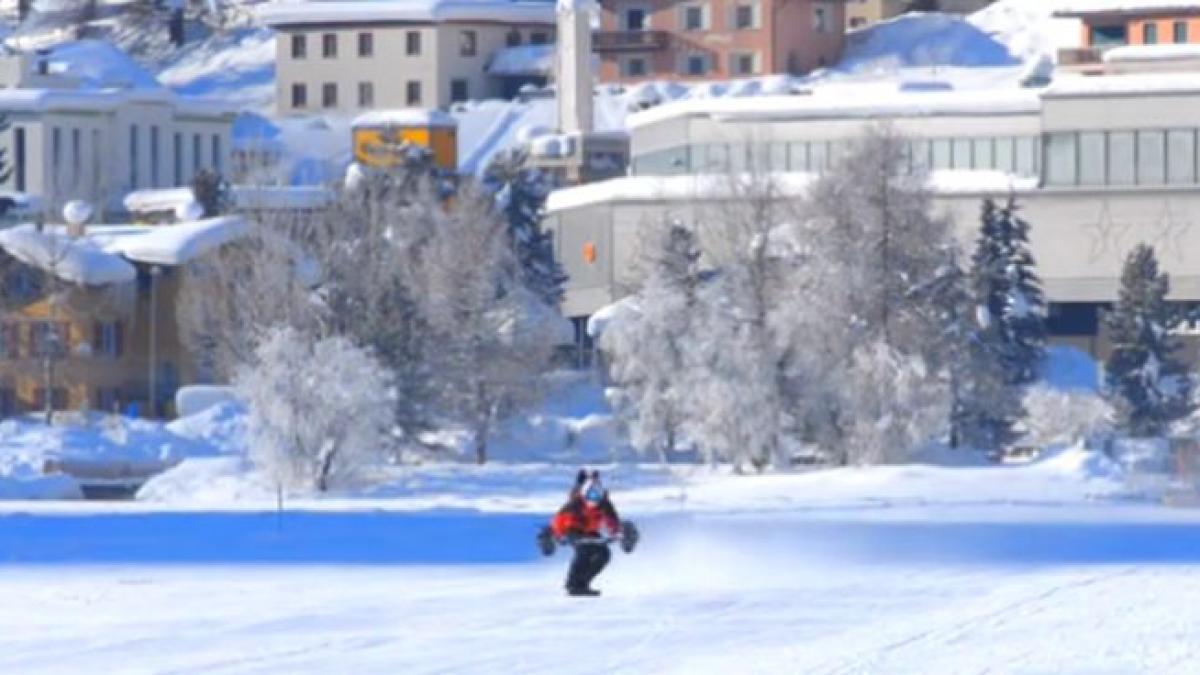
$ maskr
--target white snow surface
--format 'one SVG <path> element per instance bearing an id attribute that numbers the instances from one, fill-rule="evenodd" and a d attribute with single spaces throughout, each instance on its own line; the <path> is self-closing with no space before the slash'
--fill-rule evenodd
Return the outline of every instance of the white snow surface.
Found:
<path id="1" fill-rule="evenodd" d="M 352 127 L 380 125 L 432 126 L 443 127 L 453 127 L 457 125 L 453 117 L 436 109 L 411 108 L 405 109 L 380 110 L 364 113 L 354 118 L 351 123 Z"/>
<path id="2" fill-rule="evenodd" d="M 0 248 L 18 260 L 30 266 L 49 271 L 61 279 L 72 283 L 95 286 L 128 282 L 136 278 L 136 269 L 127 261 L 101 248 L 87 238 L 75 240 L 67 236 L 64 232 L 40 231 L 33 225 L 23 225 L 0 231 Z"/>
<path id="3" fill-rule="evenodd" d="M 1104 62 L 1110 63 L 1156 61 L 1164 61 L 1200 58 L 1200 45 L 1194 44 L 1154 44 L 1152 45 L 1129 45 L 1108 49 L 1103 55 Z"/>

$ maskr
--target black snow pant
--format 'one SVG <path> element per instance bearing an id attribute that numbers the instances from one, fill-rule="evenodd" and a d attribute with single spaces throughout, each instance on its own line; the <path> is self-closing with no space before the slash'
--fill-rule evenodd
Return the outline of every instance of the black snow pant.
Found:
<path id="1" fill-rule="evenodd" d="M 569 568 L 566 584 L 567 590 L 588 589 L 592 581 L 606 566 L 611 559 L 611 553 L 607 544 L 588 542 L 582 542 L 575 545 L 573 558 Z"/>

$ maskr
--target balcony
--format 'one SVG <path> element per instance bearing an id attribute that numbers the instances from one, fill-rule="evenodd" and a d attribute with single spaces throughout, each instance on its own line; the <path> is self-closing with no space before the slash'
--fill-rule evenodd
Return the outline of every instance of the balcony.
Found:
<path id="1" fill-rule="evenodd" d="M 1099 65 L 1103 63 L 1103 49 L 1095 47 L 1083 47 L 1081 48 L 1063 48 L 1058 51 L 1058 63 L 1061 66 L 1074 67 L 1082 67 Z"/>
<path id="2" fill-rule="evenodd" d="M 602 53 L 633 51 L 648 51 L 665 49 L 669 42 L 669 33 L 661 30 L 627 30 L 623 31 L 598 31 L 593 34 L 593 45 L 594 51 Z"/>

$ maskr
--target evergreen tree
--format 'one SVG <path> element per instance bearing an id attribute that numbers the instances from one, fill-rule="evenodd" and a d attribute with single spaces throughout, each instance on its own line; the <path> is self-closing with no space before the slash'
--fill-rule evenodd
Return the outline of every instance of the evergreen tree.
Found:
<path id="1" fill-rule="evenodd" d="M 232 199 L 228 183 L 217 173 L 204 168 L 193 177 L 192 188 L 194 199 L 203 208 L 203 218 L 213 218 L 228 212 L 232 207 Z"/>
<path id="2" fill-rule="evenodd" d="M 1152 247 L 1141 243 L 1130 253 L 1124 265 L 1117 305 L 1106 320 L 1113 349 L 1106 366 L 1106 385 L 1118 414 L 1120 428 L 1135 436 L 1151 436 L 1165 433 L 1170 423 L 1187 415 L 1191 410 L 1191 379 L 1176 354 L 1180 345 L 1169 333 L 1183 318 L 1183 313 L 1165 300 L 1170 287 L 1168 275 L 1160 270 Z"/>
<path id="3" fill-rule="evenodd" d="M 528 153 L 520 150 L 509 150 L 499 154 L 491 163 L 484 177 L 484 183 L 494 193 L 497 206 L 508 224 L 510 243 L 516 255 L 522 280 L 527 288 L 550 306 L 557 307 L 562 299 L 566 277 L 554 255 L 551 236 L 541 228 L 545 202 L 552 186 L 543 172 L 528 165 Z"/>

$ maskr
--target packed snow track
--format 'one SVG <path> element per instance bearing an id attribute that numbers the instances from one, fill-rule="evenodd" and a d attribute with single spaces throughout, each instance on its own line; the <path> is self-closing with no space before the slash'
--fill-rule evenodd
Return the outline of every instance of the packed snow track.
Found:
<path id="1" fill-rule="evenodd" d="M 1200 585 L 1195 581 L 1200 555 L 1200 516 L 1158 507 L 1112 504 L 1074 507 L 981 507 L 948 514 L 920 507 L 818 510 L 780 514 L 656 514 L 639 519 L 643 544 L 632 556 L 619 553 L 597 583 L 605 595 L 598 599 L 567 598 L 560 587 L 568 556 L 541 559 L 532 544 L 539 516 L 461 511 L 427 512 L 152 513 L 51 511 L 0 515 L 0 539 L 5 565 L 0 587 L 0 672 L 211 673 L 749 673 L 1185 672 L 1200 659 Z"/>

